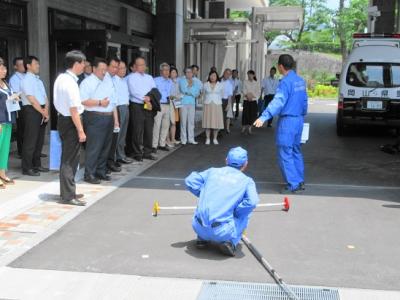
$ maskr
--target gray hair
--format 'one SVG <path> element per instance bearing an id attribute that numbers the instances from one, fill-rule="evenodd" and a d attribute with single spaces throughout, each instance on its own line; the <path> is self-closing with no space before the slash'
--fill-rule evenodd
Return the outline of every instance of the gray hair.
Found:
<path id="1" fill-rule="evenodd" d="M 184 73 L 186 73 L 188 71 L 193 72 L 192 68 L 191 67 L 187 67 L 184 69 Z"/>
<path id="2" fill-rule="evenodd" d="M 86 61 L 86 57 L 81 51 L 77 50 L 72 50 L 67 53 L 65 57 L 65 64 L 66 68 L 72 68 L 75 62 L 81 63 L 82 61 Z"/>
<path id="3" fill-rule="evenodd" d="M 160 71 L 164 69 L 166 66 L 169 70 L 170 69 L 170 65 L 168 63 L 164 62 L 165 63 L 160 64 Z"/>

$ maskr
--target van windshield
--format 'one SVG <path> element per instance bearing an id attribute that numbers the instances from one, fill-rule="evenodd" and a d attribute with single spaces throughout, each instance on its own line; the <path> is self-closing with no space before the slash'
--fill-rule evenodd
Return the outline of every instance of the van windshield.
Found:
<path id="1" fill-rule="evenodd" d="M 347 84 L 358 87 L 383 88 L 400 87 L 400 64 L 382 63 L 361 63 L 354 63 L 349 66 L 347 74 L 346 79 Z"/>

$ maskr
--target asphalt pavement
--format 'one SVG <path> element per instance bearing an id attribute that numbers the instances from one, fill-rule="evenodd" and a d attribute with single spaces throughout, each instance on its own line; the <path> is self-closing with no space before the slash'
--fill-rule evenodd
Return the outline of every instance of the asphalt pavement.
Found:
<path id="1" fill-rule="evenodd" d="M 392 142 L 393 138 L 388 131 L 366 129 L 354 131 L 350 136 L 338 138 L 335 133 L 335 109 L 333 101 L 318 101 L 310 105 L 310 113 L 307 119 L 311 124 L 310 140 L 303 148 L 305 158 L 307 191 L 302 195 L 290 196 L 292 207 L 288 213 L 277 210 L 266 209 L 258 210 L 253 214 L 247 233 L 258 249 L 288 282 L 293 284 L 392 290 L 400 290 L 399 222 L 400 204 L 400 156 L 392 156 L 379 151 L 379 145 Z M 212 166 L 222 166 L 228 149 L 237 145 L 248 149 L 250 158 L 248 174 L 255 178 L 262 202 L 280 202 L 284 197 L 278 193 L 281 186 L 281 178 L 275 158 L 274 127 L 255 130 L 253 136 L 241 135 L 237 120 L 231 134 L 223 136 L 218 146 L 202 144 L 182 147 L 175 152 L 88 209 L 49 238 L 12 263 L 10 267 L 37 269 L 203 279 L 216 279 L 255 282 L 272 282 L 267 274 L 244 246 L 240 247 L 236 258 L 224 258 L 213 246 L 210 250 L 199 251 L 194 246 L 195 236 L 191 228 L 191 211 L 163 212 L 156 219 L 151 214 L 153 202 L 159 201 L 161 205 L 195 205 L 196 199 L 183 188 L 183 178 L 194 170 L 202 170 Z M 204 137 L 198 137 L 199 142 L 204 142 Z"/>

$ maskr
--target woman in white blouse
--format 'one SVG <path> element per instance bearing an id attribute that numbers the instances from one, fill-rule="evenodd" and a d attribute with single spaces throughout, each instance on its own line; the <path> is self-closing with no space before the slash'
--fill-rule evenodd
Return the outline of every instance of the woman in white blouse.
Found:
<path id="1" fill-rule="evenodd" d="M 223 83 L 219 82 L 219 78 L 216 71 L 211 71 L 208 78 L 207 82 L 203 86 L 203 115 L 202 126 L 206 131 L 206 140 L 205 144 L 208 145 L 210 144 L 211 130 L 213 130 L 213 143 L 217 145 L 218 143 L 217 137 L 219 130 L 224 129 L 223 115 L 222 106 L 222 99 L 224 91 L 224 87 Z"/>
<path id="2" fill-rule="evenodd" d="M 247 129 L 249 134 L 251 134 L 251 127 L 257 118 L 258 114 L 258 108 L 257 101 L 259 98 L 261 93 L 261 89 L 260 85 L 257 81 L 254 70 L 250 70 L 247 72 L 248 80 L 245 80 L 243 84 L 243 90 L 244 99 L 243 103 L 242 126 L 242 133 L 244 133 Z"/>

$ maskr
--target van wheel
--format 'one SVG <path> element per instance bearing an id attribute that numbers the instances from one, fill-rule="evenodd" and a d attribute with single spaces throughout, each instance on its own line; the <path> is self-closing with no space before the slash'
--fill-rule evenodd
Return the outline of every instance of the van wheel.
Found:
<path id="1" fill-rule="evenodd" d="M 341 116 L 340 117 L 340 113 L 337 114 L 336 123 L 336 130 L 337 136 L 345 136 L 347 131 L 346 125 L 345 125 Z"/>

